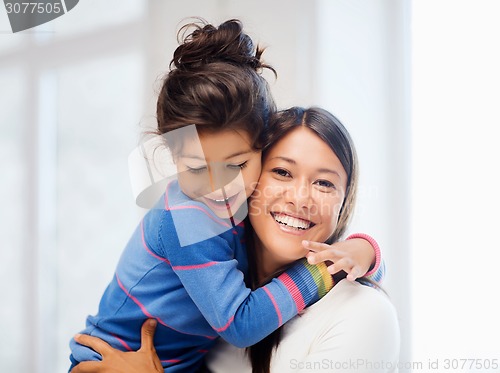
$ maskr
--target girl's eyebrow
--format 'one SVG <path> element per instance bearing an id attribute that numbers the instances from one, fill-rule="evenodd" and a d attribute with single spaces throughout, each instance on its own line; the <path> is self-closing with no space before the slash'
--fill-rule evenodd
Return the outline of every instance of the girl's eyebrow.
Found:
<path id="1" fill-rule="evenodd" d="M 225 161 L 230 159 L 241 155 L 245 155 L 253 152 L 254 151 L 250 149 L 248 150 L 238 151 L 228 156 L 224 159 Z M 204 161 L 206 160 L 205 157 L 193 154 L 181 154 L 180 157 L 183 158 L 195 159 Z"/>
<path id="2" fill-rule="evenodd" d="M 227 160 L 241 155 L 245 155 L 254 152 L 250 149 L 246 150 L 244 150 L 236 152 L 225 158 L 225 160 Z"/>
<path id="3" fill-rule="evenodd" d="M 198 160 L 205 161 L 205 157 L 191 154 L 180 154 L 179 158 L 183 158 L 192 159 Z"/>
<path id="4" fill-rule="evenodd" d="M 341 177 L 338 171 L 331 169 L 322 167 L 316 170 L 319 173 L 330 173 L 335 175 L 341 178 Z M 296 165 L 297 163 L 296 161 L 290 158 L 282 156 L 276 156 L 272 158 L 270 158 L 270 160 L 277 159 L 284 161 L 293 165 Z"/>

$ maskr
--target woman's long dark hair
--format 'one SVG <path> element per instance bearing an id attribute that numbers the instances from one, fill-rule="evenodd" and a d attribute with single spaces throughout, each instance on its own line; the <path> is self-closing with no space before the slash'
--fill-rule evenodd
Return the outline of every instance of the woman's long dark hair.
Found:
<path id="1" fill-rule="evenodd" d="M 305 127 L 311 130 L 327 144 L 338 157 L 347 175 L 347 184 L 346 195 L 340 212 L 336 229 L 326 242 L 330 244 L 339 241 L 345 231 L 353 213 L 356 196 L 358 180 L 358 164 L 357 157 L 353 142 L 347 130 L 335 116 L 323 109 L 315 107 L 309 108 L 294 107 L 279 112 L 274 115 L 270 122 L 264 149 L 263 160 L 271 148 L 287 134 L 294 129 L 300 127 Z M 279 344 L 281 337 L 281 327 L 247 350 L 252 366 L 252 373 L 269 373 L 272 354 Z M 247 285 L 253 290 L 265 284 L 258 283 L 257 274 L 257 265 L 254 247 L 253 231 L 250 226 L 248 217 L 246 223 L 246 240 L 248 249 L 249 271 Z M 345 273 L 334 277 L 336 282 L 345 277 Z"/>

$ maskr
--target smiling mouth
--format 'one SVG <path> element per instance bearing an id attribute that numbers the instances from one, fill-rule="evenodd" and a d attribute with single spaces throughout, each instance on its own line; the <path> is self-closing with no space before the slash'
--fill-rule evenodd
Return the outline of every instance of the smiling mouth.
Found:
<path id="1" fill-rule="evenodd" d="M 313 227 L 315 223 L 305 219 L 296 218 L 286 214 L 280 213 L 275 213 L 271 212 L 270 214 L 277 223 L 285 227 L 294 229 L 299 230 L 307 230 Z"/>
<path id="2" fill-rule="evenodd" d="M 209 206 L 218 210 L 221 209 L 226 209 L 228 208 L 236 201 L 238 194 L 236 194 L 232 196 L 227 198 L 218 199 L 214 199 L 206 197 L 204 197 L 205 201 Z"/>

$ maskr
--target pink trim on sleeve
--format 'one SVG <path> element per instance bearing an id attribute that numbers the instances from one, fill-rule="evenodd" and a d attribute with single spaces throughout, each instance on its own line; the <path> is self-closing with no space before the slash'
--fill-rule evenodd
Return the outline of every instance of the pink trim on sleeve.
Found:
<path id="1" fill-rule="evenodd" d="M 293 299 L 295 303 L 298 312 L 302 311 L 306 306 L 306 305 L 301 292 L 297 285 L 294 281 L 288 274 L 289 273 L 284 272 L 277 278 L 285 285 Z"/>
<path id="2" fill-rule="evenodd" d="M 367 272 L 364 276 L 369 276 L 376 272 L 379 268 L 381 263 L 381 253 L 380 248 L 377 242 L 374 238 L 367 234 L 361 233 L 350 234 L 346 239 L 347 240 L 352 239 L 359 238 L 363 239 L 369 242 L 373 249 L 375 253 L 375 264 L 373 268 Z"/>

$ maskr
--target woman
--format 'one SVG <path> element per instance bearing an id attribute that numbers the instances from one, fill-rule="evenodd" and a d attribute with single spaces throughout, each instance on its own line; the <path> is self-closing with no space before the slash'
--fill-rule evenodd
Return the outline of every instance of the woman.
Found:
<path id="1" fill-rule="evenodd" d="M 254 231 L 249 238 L 253 239 L 254 250 L 249 250 L 251 267 L 250 282 L 252 287 L 261 286 L 304 255 L 303 246 L 315 252 L 307 255 L 310 262 L 329 261 L 340 267 L 346 264 L 337 259 L 343 256 L 328 244 L 338 241 L 346 229 L 353 210 L 357 184 L 357 160 L 351 138 L 341 123 L 327 111 L 316 108 L 307 109 L 294 108 L 277 113 L 270 126 L 270 136 L 264 153 L 261 179 L 250 201 L 249 219 Z M 341 371 L 371 372 L 396 371 L 399 342 L 398 326 L 394 308 L 381 292 L 371 287 L 343 280 L 346 273 L 335 276 L 336 284 L 329 294 L 280 329 L 252 347 L 246 352 L 222 341 L 207 357 L 207 369 L 216 372 L 239 372 Z M 103 362 L 74 372 L 161 372 L 154 358 L 154 348 L 148 337 L 140 352 L 127 354 L 112 350 L 93 338 L 85 337 L 77 340 L 103 353 Z M 310 241 L 326 242 L 324 244 L 314 244 Z"/>

